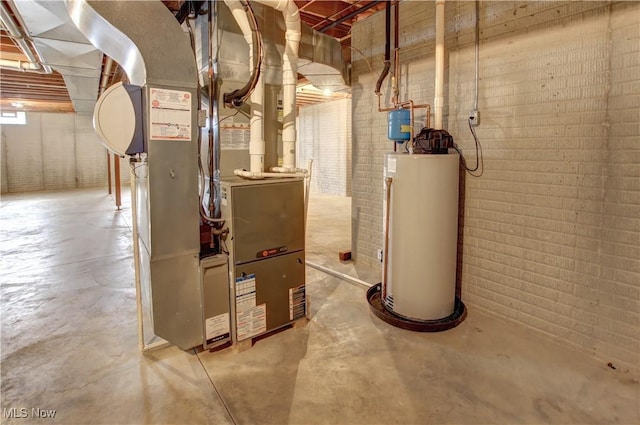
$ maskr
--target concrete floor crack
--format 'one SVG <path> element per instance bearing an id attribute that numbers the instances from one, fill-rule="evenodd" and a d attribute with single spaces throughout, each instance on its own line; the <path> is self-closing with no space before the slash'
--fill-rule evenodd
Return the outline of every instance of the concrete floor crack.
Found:
<path id="1" fill-rule="evenodd" d="M 202 368 L 210 382 L 215 392 L 219 398 L 233 424 L 237 425 L 238 423 L 231 412 L 227 404 L 220 393 L 213 380 L 203 363 L 195 349 L 193 349 L 193 352 L 196 356 Z"/>

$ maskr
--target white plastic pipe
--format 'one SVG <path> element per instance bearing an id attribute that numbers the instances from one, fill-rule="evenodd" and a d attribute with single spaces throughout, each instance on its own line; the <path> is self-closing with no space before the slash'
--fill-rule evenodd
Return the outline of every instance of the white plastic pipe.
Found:
<path id="1" fill-rule="evenodd" d="M 445 28 L 445 0 L 436 0 L 435 5 L 435 44 L 435 86 L 434 109 L 434 129 L 443 129 L 444 88 L 444 60 Z"/>
<path id="2" fill-rule="evenodd" d="M 0 67 L 5 68 L 24 71 L 36 71 L 41 69 L 40 65 L 36 63 L 24 61 L 0 58 Z"/>
<path id="3" fill-rule="evenodd" d="M 270 177 L 278 178 L 289 177 L 305 177 L 307 173 L 301 173 L 293 172 L 289 173 L 271 172 L 255 172 L 239 169 L 234 170 L 234 174 L 238 176 L 250 179 L 262 179 Z"/>
<path id="4" fill-rule="evenodd" d="M 250 170 L 254 172 L 264 172 L 264 159 L 266 146 L 264 138 L 264 87 L 263 68 L 261 70 L 257 83 L 250 97 L 251 103 L 250 134 L 249 148 L 250 160 Z"/>
<path id="5" fill-rule="evenodd" d="M 275 167 L 271 167 L 270 171 L 274 172 L 283 173 L 290 173 L 294 172 L 296 173 L 307 174 L 309 170 L 302 168 L 295 168 Z"/>
<path id="6" fill-rule="evenodd" d="M 334 270 L 330 268 L 314 262 L 307 260 L 304 262 L 309 266 L 327 274 L 333 276 L 351 283 L 354 283 L 368 288 L 376 284 L 370 283 L 341 272 Z"/>
<path id="7" fill-rule="evenodd" d="M 224 0 L 225 4 L 230 10 L 244 37 L 249 46 L 250 57 L 252 58 L 253 53 L 253 49 L 251 48 L 253 44 L 252 31 L 246 12 L 239 0 Z"/>
<path id="8" fill-rule="evenodd" d="M 301 25 L 298 7 L 293 0 L 256 0 L 260 3 L 282 12 L 284 18 L 286 30 L 285 35 L 285 50 L 283 56 L 283 130 L 282 134 L 283 146 L 283 166 L 278 168 L 290 172 L 295 171 L 296 115 L 295 117 L 296 95 L 298 52 L 301 36 Z"/>

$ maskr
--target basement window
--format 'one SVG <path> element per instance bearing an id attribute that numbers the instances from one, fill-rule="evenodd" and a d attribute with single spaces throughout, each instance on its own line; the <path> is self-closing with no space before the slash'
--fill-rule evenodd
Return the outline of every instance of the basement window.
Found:
<path id="1" fill-rule="evenodd" d="M 3 124 L 26 125 L 26 116 L 25 112 L 21 111 L 2 111 L 0 117 L 0 124 L 5 125 Z"/>

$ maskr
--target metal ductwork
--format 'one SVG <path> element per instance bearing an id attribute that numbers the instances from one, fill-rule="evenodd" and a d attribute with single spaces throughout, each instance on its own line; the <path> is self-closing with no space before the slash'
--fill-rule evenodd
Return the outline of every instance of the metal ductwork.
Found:
<path id="1" fill-rule="evenodd" d="M 12 2 L 12 7 L 19 12 L 30 36 L 45 65 L 60 73 L 63 77 L 76 112 L 82 114 L 89 114 L 93 112 L 97 97 L 102 64 L 102 53 L 95 48 L 76 28 L 70 18 L 64 3 L 60 1 L 47 1 L 22 0 Z"/>
<path id="2" fill-rule="evenodd" d="M 350 85 L 350 79 L 347 64 L 344 59 L 340 42 L 334 38 L 325 34 L 312 29 L 308 26 L 302 23 L 302 36 L 299 49 L 298 72 L 306 77 L 312 85 L 320 89 L 328 89 L 332 91 L 344 91 L 348 89 Z"/>
<path id="3" fill-rule="evenodd" d="M 29 45 L 27 36 L 23 31 L 24 26 L 19 27 L 15 20 L 20 16 L 11 16 L 7 5 L 8 3 L 3 2 L 0 6 L 0 17 L 3 27 L 12 38 L 14 42 L 27 58 L 27 62 L 11 59 L 0 59 L 0 67 L 38 73 L 49 74 L 52 72 L 51 68 L 43 64 L 40 54 L 37 50 L 33 53 Z"/>
<path id="4" fill-rule="evenodd" d="M 306 23 L 301 23 L 301 38 L 298 51 L 298 73 L 305 76 L 316 88 L 338 91 L 348 90 L 350 85 L 349 70 L 342 53 L 342 47 L 337 39 L 312 29 Z M 219 55 L 222 77 L 226 81 L 245 82 L 249 77 L 249 53 L 248 46 L 230 11 L 225 7 L 221 7 L 219 20 L 222 40 Z M 282 52 L 284 51 L 285 25 L 281 12 L 254 2 L 252 6 L 256 15 L 265 45 L 264 72 L 265 84 L 274 85 L 282 85 Z M 201 26 L 197 29 L 200 34 L 196 44 L 198 67 L 200 71 L 206 70 L 206 46 L 202 46 L 201 40 L 206 39 L 206 29 Z"/>
<path id="5" fill-rule="evenodd" d="M 68 12 L 72 20 L 84 35 L 93 45 L 112 58 L 125 70 L 131 84 L 141 85 L 155 84 L 179 85 L 183 87 L 197 88 L 197 82 L 192 53 L 187 35 L 183 32 L 175 18 L 161 2 L 147 2 L 66 0 Z"/>

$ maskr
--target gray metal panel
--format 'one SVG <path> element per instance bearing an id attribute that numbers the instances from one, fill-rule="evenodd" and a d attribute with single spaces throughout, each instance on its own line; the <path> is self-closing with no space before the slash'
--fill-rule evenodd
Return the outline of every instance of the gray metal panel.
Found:
<path id="1" fill-rule="evenodd" d="M 149 210 L 151 234 L 151 248 L 152 262 L 155 258 L 175 255 L 181 255 L 191 252 L 199 252 L 198 172 L 197 161 L 197 131 L 196 122 L 192 120 L 192 141 L 181 141 L 159 140 L 148 141 L 148 148 Z M 195 90 L 184 90 L 191 93 L 192 103 L 192 110 L 196 110 Z M 147 120 L 145 119 L 145 126 L 147 137 L 149 133 Z"/>
<path id="2" fill-rule="evenodd" d="M 264 109 L 264 123 L 263 127 L 265 144 L 265 151 L 264 160 L 265 170 L 278 166 L 278 147 L 282 145 L 281 141 L 278 136 L 282 131 L 282 122 L 278 120 L 278 97 L 281 87 L 273 85 L 265 84 L 264 91 L 264 105 L 267 105 Z"/>
<path id="3" fill-rule="evenodd" d="M 152 293 L 151 282 L 150 260 L 148 251 L 144 246 L 140 237 L 133 241 L 139 244 L 139 257 L 138 264 L 134 265 L 139 269 L 141 305 L 142 314 L 143 332 L 142 338 L 145 345 L 150 344 L 156 337 L 154 332 L 153 321 Z"/>
<path id="4" fill-rule="evenodd" d="M 228 258 L 225 254 L 207 258 L 201 261 L 201 268 L 203 301 L 204 341 L 203 345 L 205 349 L 223 344 L 231 338 L 230 334 L 226 337 L 212 342 L 206 341 L 206 323 L 207 319 L 227 314 L 228 327 L 230 333 L 229 281 L 228 264 Z"/>
<path id="5" fill-rule="evenodd" d="M 305 262 L 304 251 L 299 251 L 286 255 L 265 259 L 235 267 L 233 277 L 240 276 L 244 273 L 256 275 L 256 305 L 266 304 L 266 332 L 279 328 L 293 321 L 290 317 L 290 288 L 295 288 L 305 284 Z M 233 303 L 236 297 L 232 297 Z"/>
<path id="6" fill-rule="evenodd" d="M 272 181 L 267 180 L 248 185 L 232 185 L 231 192 L 234 250 L 234 265 L 262 258 L 261 253 L 269 249 L 285 247 L 287 252 L 292 252 L 304 249 L 304 194 L 303 181 L 299 179 L 287 181 Z"/>
<path id="7" fill-rule="evenodd" d="M 224 178 L 234 177 L 234 170 L 239 169 L 250 169 L 250 158 L 248 149 L 221 149 L 221 177 Z"/>
<path id="8" fill-rule="evenodd" d="M 167 258 L 159 261 L 151 261 L 151 278 L 154 333 L 159 336 L 185 350 L 198 346 L 203 342 L 202 298 L 199 275 L 199 263 L 198 254 Z"/>

